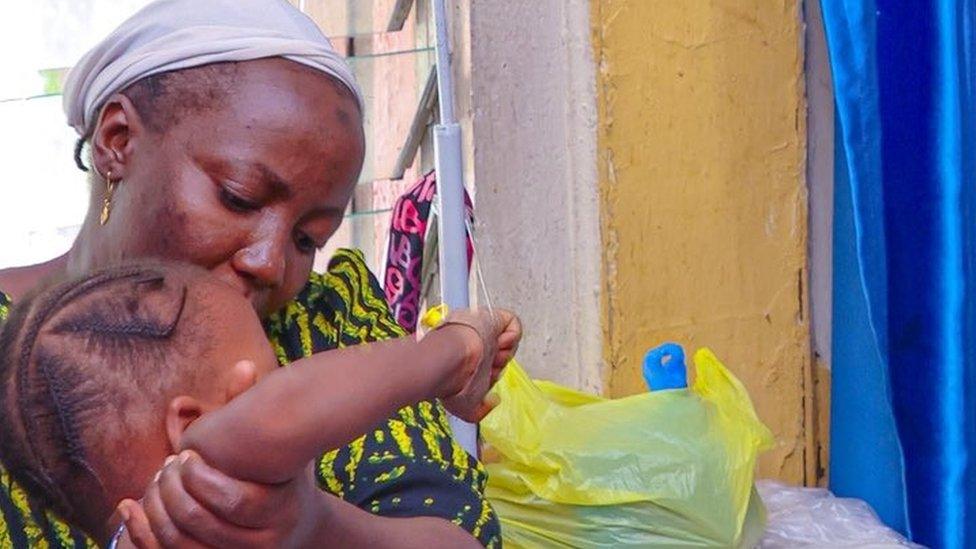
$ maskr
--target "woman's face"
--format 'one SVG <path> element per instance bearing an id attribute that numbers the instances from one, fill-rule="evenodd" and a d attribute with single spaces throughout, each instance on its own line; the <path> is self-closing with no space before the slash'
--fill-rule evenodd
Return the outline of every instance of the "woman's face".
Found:
<path id="1" fill-rule="evenodd" d="M 361 115 L 353 95 L 326 76 L 286 59 L 271 59 L 239 63 L 231 88 L 211 107 L 192 110 L 158 132 L 147 127 L 124 96 L 105 109 L 93 140 L 93 156 L 100 173 L 121 180 L 113 196 L 109 222 L 91 231 L 95 262 L 147 256 L 184 260 L 200 265 L 241 292 L 262 316 L 276 310 L 295 296 L 307 281 L 316 249 L 324 245 L 338 228 L 361 169 L 364 152 Z"/>

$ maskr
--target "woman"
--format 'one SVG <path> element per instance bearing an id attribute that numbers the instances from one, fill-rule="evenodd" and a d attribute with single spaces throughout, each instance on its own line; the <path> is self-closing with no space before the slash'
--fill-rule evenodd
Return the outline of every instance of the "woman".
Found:
<path id="1" fill-rule="evenodd" d="M 402 335 L 360 255 L 340 251 L 324 276 L 311 273 L 314 254 L 338 228 L 356 182 L 364 156 L 360 95 L 350 72 L 313 23 L 283 0 L 158 0 L 134 16 L 82 59 L 69 76 L 64 101 L 68 118 L 90 150 L 91 198 L 83 227 L 69 252 L 47 263 L 0 272 L 0 312 L 44 278 L 72 275 L 125 258 L 150 256 L 186 260 L 205 267 L 245 295 L 266 319 L 266 329 L 282 364 L 317 351 Z M 451 440 L 443 407 L 428 401 L 402 411 L 347 447 L 323 456 L 316 469 L 317 482 L 330 496 L 312 488 L 313 479 L 281 486 L 254 485 L 229 478 L 196 458 L 171 461 L 148 492 L 142 507 L 153 529 L 139 540 L 144 546 L 303 546 L 338 540 L 353 545 L 459 546 L 477 541 L 489 546 L 499 543 L 498 522 L 483 495 L 485 477 L 481 465 Z M 18 546 L 78 546 L 87 542 L 75 531 L 25 501 L 23 491 L 1 471 L 0 509 L 4 522 L 0 540 Z M 419 516 L 440 517 L 436 527 L 409 517 Z"/>

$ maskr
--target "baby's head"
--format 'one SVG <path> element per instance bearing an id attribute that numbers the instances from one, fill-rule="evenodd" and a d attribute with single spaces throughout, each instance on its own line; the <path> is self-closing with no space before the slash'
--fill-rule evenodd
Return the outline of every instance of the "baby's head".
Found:
<path id="1" fill-rule="evenodd" d="M 254 383 L 256 377 L 277 364 L 257 317 L 246 298 L 202 269 L 188 265 L 140 263 L 114 267 L 42 289 L 19 302 L 0 331 L 0 460 L 33 497 L 98 538 L 104 538 L 106 523 L 119 499 L 139 497 L 167 456 L 180 449 L 180 438 L 188 425 L 202 414 L 221 406 Z M 253 361 L 254 366 L 238 363 L 242 360 Z"/>

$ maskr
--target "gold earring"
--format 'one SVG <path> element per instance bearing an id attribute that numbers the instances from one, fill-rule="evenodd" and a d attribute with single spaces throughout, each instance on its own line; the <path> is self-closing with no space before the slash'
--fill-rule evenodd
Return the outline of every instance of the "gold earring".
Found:
<path id="1" fill-rule="evenodd" d="M 100 224 L 104 226 L 107 222 L 110 214 L 112 197 L 117 183 L 112 181 L 112 173 L 110 170 L 106 179 L 106 186 L 107 188 L 105 196 L 103 198 L 103 206 L 100 219 Z"/>

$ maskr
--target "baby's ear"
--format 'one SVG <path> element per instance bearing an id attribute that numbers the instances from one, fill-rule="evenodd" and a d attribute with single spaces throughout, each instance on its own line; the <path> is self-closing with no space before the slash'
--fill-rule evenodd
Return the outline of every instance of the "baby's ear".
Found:
<path id="1" fill-rule="evenodd" d="M 170 401 L 167 410 L 165 422 L 168 439 L 171 447 L 171 452 L 175 454 L 182 450 L 181 440 L 185 432 L 190 425 L 204 413 L 205 409 L 204 405 L 198 399 L 188 396 L 178 396 Z"/>
<path id="2" fill-rule="evenodd" d="M 241 360 L 234 365 L 229 374 L 228 382 L 226 391 L 226 403 L 230 401 L 255 385 L 257 381 L 257 368 L 254 362 L 250 360 Z"/>

